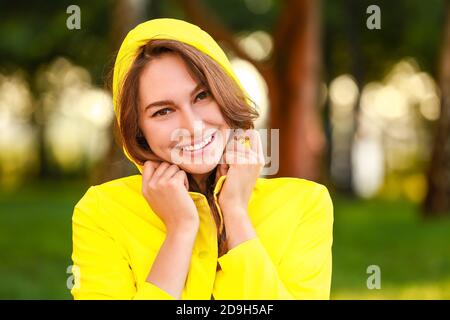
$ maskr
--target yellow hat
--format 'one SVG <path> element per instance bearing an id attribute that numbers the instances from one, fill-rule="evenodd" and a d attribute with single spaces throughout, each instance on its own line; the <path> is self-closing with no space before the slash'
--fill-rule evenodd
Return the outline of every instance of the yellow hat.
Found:
<path id="1" fill-rule="evenodd" d="M 141 23 L 129 32 L 122 43 L 115 61 L 113 79 L 113 100 L 115 115 L 119 119 L 118 90 L 122 83 L 137 54 L 138 49 L 152 39 L 167 39 L 176 40 L 192 46 L 214 59 L 235 81 L 244 93 L 246 92 L 235 74 L 227 57 L 221 48 L 211 36 L 199 27 L 195 25 L 182 20 L 167 18 L 160 18 Z M 137 167 L 142 174 L 143 167 L 135 163 L 124 147 L 125 154 Z"/>

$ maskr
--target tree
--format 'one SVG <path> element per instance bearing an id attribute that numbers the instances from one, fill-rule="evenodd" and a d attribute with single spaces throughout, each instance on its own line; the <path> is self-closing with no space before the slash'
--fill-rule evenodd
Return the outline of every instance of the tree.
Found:
<path id="1" fill-rule="evenodd" d="M 423 211 L 425 216 L 432 216 L 444 214 L 450 214 L 450 1 L 446 1 L 446 21 L 442 43 L 440 67 L 439 83 L 441 91 L 441 108 L 440 117 L 437 125 L 432 155 L 427 177 L 428 181 L 428 191 L 423 206 Z"/>

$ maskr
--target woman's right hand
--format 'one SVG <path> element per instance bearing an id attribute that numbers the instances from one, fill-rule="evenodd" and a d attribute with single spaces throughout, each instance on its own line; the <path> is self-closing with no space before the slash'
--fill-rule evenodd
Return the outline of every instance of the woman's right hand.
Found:
<path id="1" fill-rule="evenodd" d="M 153 211 L 159 216 L 166 226 L 168 232 L 197 232 L 199 227 L 199 216 L 193 200 L 188 193 L 189 187 L 188 179 L 186 173 L 176 165 L 165 162 L 159 162 L 149 160 L 145 162 L 142 175 L 142 193 Z"/>

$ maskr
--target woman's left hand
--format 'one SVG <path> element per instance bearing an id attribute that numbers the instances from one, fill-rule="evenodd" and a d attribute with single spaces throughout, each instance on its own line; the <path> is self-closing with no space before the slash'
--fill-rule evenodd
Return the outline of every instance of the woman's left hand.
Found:
<path id="1" fill-rule="evenodd" d="M 229 141 L 217 170 L 216 176 L 216 180 L 221 176 L 225 175 L 227 176 L 218 197 L 218 202 L 223 212 L 224 216 L 229 214 L 240 213 L 246 213 L 251 195 L 256 182 L 265 164 L 265 160 L 260 136 L 257 130 L 253 129 L 247 130 L 238 130 L 233 135 Z"/>

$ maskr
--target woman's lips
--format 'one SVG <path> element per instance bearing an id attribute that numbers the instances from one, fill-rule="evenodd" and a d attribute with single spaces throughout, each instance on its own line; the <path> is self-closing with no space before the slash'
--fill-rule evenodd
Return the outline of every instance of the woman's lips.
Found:
<path id="1" fill-rule="evenodd" d="M 209 140 L 210 138 L 210 141 L 205 145 L 201 148 L 196 150 L 191 150 L 181 149 L 183 153 L 185 152 L 192 156 L 193 154 L 194 156 L 200 154 L 205 151 L 208 147 L 209 146 L 215 141 L 216 133 L 216 132 L 209 137 L 206 139 L 204 140 Z"/>

